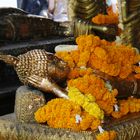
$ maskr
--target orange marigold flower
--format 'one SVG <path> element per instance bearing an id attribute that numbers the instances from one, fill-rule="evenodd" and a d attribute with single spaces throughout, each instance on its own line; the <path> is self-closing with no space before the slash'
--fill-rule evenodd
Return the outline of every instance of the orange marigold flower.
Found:
<path id="1" fill-rule="evenodd" d="M 68 79 L 74 79 L 79 77 L 80 76 L 79 69 L 80 68 L 73 68 L 75 69 L 71 69 L 69 74 L 68 75 Z"/>
<path id="2" fill-rule="evenodd" d="M 99 126 L 101 125 L 101 121 L 100 120 L 95 118 L 93 122 L 92 120 L 92 122 L 91 126 L 90 126 L 92 130 L 96 130 L 98 127 Z"/>
<path id="3" fill-rule="evenodd" d="M 106 15 L 98 14 L 98 15 L 92 18 L 92 22 L 96 24 L 118 24 L 118 15 L 113 14 L 111 15 Z"/>
<path id="4" fill-rule="evenodd" d="M 115 140 L 117 136 L 117 132 L 115 131 L 109 131 L 109 134 L 110 140 Z"/>
<path id="5" fill-rule="evenodd" d="M 124 115 L 128 114 L 129 110 L 129 103 L 127 101 L 123 100 L 122 99 L 119 103 L 120 109 L 119 109 L 122 114 L 123 115 Z"/>
<path id="6" fill-rule="evenodd" d="M 110 102 L 106 101 L 98 100 L 96 101 L 98 105 L 99 105 L 102 110 L 104 110 L 104 111 L 106 115 L 110 115 L 113 111 L 114 106 L 113 108 L 114 105 L 110 104 Z"/>
<path id="7" fill-rule="evenodd" d="M 101 59 L 104 59 L 102 60 L 107 59 L 107 53 L 104 49 L 100 47 L 96 47 L 94 51 L 94 54 Z"/>
<path id="8" fill-rule="evenodd" d="M 85 66 L 86 67 L 89 59 L 90 57 L 90 52 L 89 51 L 85 51 L 80 53 L 79 61 L 77 65 L 78 67 Z"/>
<path id="9" fill-rule="evenodd" d="M 106 131 L 104 131 L 104 132 L 97 135 L 96 136 L 96 140 L 110 140 L 109 137 L 109 133 Z"/>
<path id="10" fill-rule="evenodd" d="M 140 74 L 135 74 L 134 76 L 136 79 L 140 79 Z"/>
<path id="11" fill-rule="evenodd" d="M 111 115 L 115 118 L 118 119 L 122 117 L 123 115 L 122 116 L 121 112 L 117 111 L 119 112 L 113 111 Z"/>
<path id="12" fill-rule="evenodd" d="M 83 77 L 85 75 L 89 75 L 93 73 L 93 69 L 89 68 L 76 68 L 78 67 L 75 68 L 70 70 L 70 72 L 68 76 L 68 79 L 74 79 L 79 77 Z"/>
<path id="13" fill-rule="evenodd" d="M 97 135 L 96 134 L 96 139 L 99 140 L 115 140 L 117 135 L 118 134 L 114 131 L 104 131 L 104 132 Z"/>

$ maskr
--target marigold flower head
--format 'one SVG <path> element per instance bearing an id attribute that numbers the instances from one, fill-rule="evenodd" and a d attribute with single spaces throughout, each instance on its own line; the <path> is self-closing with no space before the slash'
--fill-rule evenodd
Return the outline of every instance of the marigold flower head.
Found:
<path id="1" fill-rule="evenodd" d="M 104 131 L 104 132 L 97 135 L 96 136 L 96 140 L 115 140 L 117 135 L 118 134 L 114 131 Z"/>

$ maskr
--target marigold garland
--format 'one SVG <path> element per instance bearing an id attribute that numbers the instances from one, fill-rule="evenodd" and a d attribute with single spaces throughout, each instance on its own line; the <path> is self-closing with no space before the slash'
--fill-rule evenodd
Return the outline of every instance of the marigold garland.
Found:
<path id="1" fill-rule="evenodd" d="M 112 116 L 115 118 L 121 118 L 123 116 L 128 114 L 129 113 L 140 112 L 140 99 L 132 98 L 134 97 L 130 97 L 126 100 L 120 100 L 118 104 L 119 107 L 119 111 L 117 112 L 113 111 L 115 112 L 112 112 Z"/>
<path id="2" fill-rule="evenodd" d="M 91 115 L 84 111 L 82 111 L 81 107 L 77 104 L 69 100 L 63 99 L 54 99 L 50 101 L 46 105 L 38 109 L 35 113 L 35 120 L 39 123 L 45 123 L 47 122 L 50 127 L 57 128 L 67 128 L 72 129 L 77 131 L 80 130 L 85 130 L 89 129 L 96 130 L 101 123 L 101 122 L 99 119 L 95 118 Z M 77 115 L 81 117 L 81 121 L 80 119 L 77 123 L 76 117 Z"/>
<path id="3" fill-rule="evenodd" d="M 61 125 L 53 126 L 50 122 L 50 126 L 58 128 L 70 128 L 76 130 L 86 130 L 90 128 L 94 130 L 101 124 L 100 120 L 102 117 L 101 113 L 99 110 L 98 105 L 107 115 L 111 115 L 115 118 L 120 118 L 125 115 L 129 113 L 138 112 L 140 111 L 140 99 L 132 98 L 128 98 L 128 100 L 121 100 L 117 102 L 116 97 L 118 93 L 117 89 L 112 89 L 111 84 L 107 85 L 108 83 L 100 78 L 93 74 L 93 69 L 97 69 L 111 76 L 119 77 L 123 79 L 128 77 L 129 75 L 133 73 L 135 74 L 135 78 L 140 79 L 140 67 L 135 65 L 140 61 L 140 56 L 138 51 L 134 48 L 130 46 L 119 45 L 114 42 L 109 42 L 105 40 L 101 40 L 98 36 L 90 35 L 83 35 L 75 39 L 78 46 L 78 50 L 69 52 L 57 52 L 56 55 L 62 59 L 67 62 L 71 69 L 69 76 L 68 87 L 70 91 L 69 96 L 71 100 L 77 103 L 84 108 L 87 112 L 83 111 L 76 113 L 81 117 L 79 123 L 75 123 L 75 114 L 73 118 L 69 118 L 70 121 L 67 120 L 68 124 L 64 125 L 65 124 Z M 116 136 L 116 131 L 103 131 L 105 132 L 96 136 L 97 140 L 113 140 Z M 94 107 L 92 111 L 90 104 L 88 107 L 88 102 L 92 102 Z M 118 104 L 119 108 L 119 111 L 114 111 L 114 107 Z M 46 121 L 44 117 L 40 117 L 42 120 L 42 122 Z M 75 88 L 71 90 L 71 87 Z M 61 111 L 58 111 L 60 115 Z M 97 104 L 95 104 L 95 99 L 96 101 Z M 82 96 L 81 92 L 84 94 Z M 93 110 L 98 110 L 97 112 Z M 94 117 L 94 122 L 93 120 Z"/>
<path id="4" fill-rule="evenodd" d="M 69 80 L 68 82 L 68 86 L 69 88 L 71 87 L 75 87 L 80 90 L 80 91 L 86 95 L 90 94 L 96 98 L 96 102 L 103 111 L 107 114 L 111 114 L 113 111 L 114 106 L 117 102 L 117 101 L 115 97 L 117 96 L 118 92 L 116 89 L 113 89 L 111 92 L 106 86 L 106 82 L 105 84 L 104 80 L 100 79 L 100 78 L 95 76 L 94 74 L 89 74 L 91 75 L 85 75 L 85 76 L 74 79 Z"/>
<path id="5" fill-rule="evenodd" d="M 118 24 L 119 22 L 119 20 L 118 13 L 114 13 L 112 9 L 112 7 L 108 7 L 107 11 L 107 15 L 99 14 L 96 16 L 92 18 L 92 22 L 96 24 Z"/>
<path id="6" fill-rule="evenodd" d="M 84 111 L 82 111 L 81 107 L 77 104 L 75 104 L 75 103 L 65 99 L 54 99 L 50 101 L 46 105 L 38 109 L 35 113 L 35 120 L 40 123 L 44 123 L 47 122 L 50 127 L 57 128 L 69 128 L 77 131 L 82 130 L 86 130 L 88 129 L 95 130 L 100 126 L 101 122 L 99 119 L 95 118 L 91 115 Z M 102 133 L 97 135 L 96 138 L 98 140 L 114 140 L 114 139 L 116 136 L 116 132 L 114 131 L 105 131 Z M 76 121 L 76 115 L 81 116 L 81 118 L 77 123 Z M 94 101 L 93 97 L 89 96 L 90 100 Z"/>
<path id="7" fill-rule="evenodd" d="M 95 68 L 111 76 L 117 76 L 123 79 L 128 77 L 131 73 L 136 73 L 135 77 L 139 79 L 140 77 L 139 72 L 140 74 L 140 71 L 137 72 L 136 68 L 134 68 L 134 66 L 138 68 L 135 64 L 139 62 L 140 60 L 140 56 L 137 50 L 134 48 L 130 46 L 119 45 L 114 42 L 111 42 L 113 43 L 103 40 L 102 41 L 99 37 L 92 35 L 83 35 L 76 38 L 76 42 L 78 45 L 78 50 L 76 51 L 66 52 L 62 52 L 56 53 L 56 55 L 68 63 L 71 68 L 71 72 L 72 71 L 76 68 L 85 67 L 95 69 Z"/>
<path id="8" fill-rule="evenodd" d="M 98 104 L 95 102 L 95 98 L 91 95 L 87 95 L 87 96 L 82 94 L 78 89 L 73 87 L 69 87 L 68 94 L 68 96 L 71 98 L 69 99 L 83 107 L 85 111 L 89 113 L 91 115 L 98 119 L 99 119 L 103 120 L 104 116 L 104 115 L 103 111 L 99 108 Z"/>

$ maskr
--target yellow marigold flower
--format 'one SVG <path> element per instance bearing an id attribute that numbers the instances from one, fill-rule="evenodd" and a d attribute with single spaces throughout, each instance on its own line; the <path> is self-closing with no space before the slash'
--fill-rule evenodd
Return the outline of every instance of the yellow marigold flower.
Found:
<path id="1" fill-rule="evenodd" d="M 68 96 L 69 96 L 71 100 L 83 107 L 85 110 L 86 111 L 91 115 L 92 115 L 96 118 L 103 119 L 104 115 L 103 111 L 99 108 L 98 103 L 97 105 L 94 101 L 93 103 L 93 98 L 91 101 L 91 96 L 89 99 L 88 97 L 83 95 L 77 88 L 71 87 L 70 87 L 68 92 Z"/>
<path id="2" fill-rule="evenodd" d="M 88 95 L 84 95 L 90 100 L 88 101 L 95 102 L 96 101 L 95 97 L 90 94 L 86 94 Z"/>

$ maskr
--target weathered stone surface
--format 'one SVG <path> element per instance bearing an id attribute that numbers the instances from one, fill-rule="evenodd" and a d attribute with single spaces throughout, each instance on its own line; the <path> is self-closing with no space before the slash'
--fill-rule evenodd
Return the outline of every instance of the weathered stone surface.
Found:
<path id="1" fill-rule="evenodd" d="M 18 88 L 16 92 L 15 107 L 15 113 L 16 117 L 19 122 L 30 122 L 30 123 L 35 121 L 34 118 L 34 112 L 37 111 L 38 108 L 44 105 L 45 105 L 46 102 L 43 93 L 37 90 L 32 89 L 27 86 L 22 86 Z"/>
<path id="2" fill-rule="evenodd" d="M 3 120 L 1 118 L 0 123 L 0 140 L 2 139 L 3 140 L 93 140 L 94 134 L 91 132 L 75 132 L 68 130 L 60 129 L 56 129 L 50 128 L 44 125 L 44 126 L 38 124 L 34 124 L 20 123 L 11 121 Z"/>
<path id="3" fill-rule="evenodd" d="M 5 116 L 0 117 L 0 140 L 95 140 L 95 136 L 96 132 L 86 131 L 77 132 L 71 131 L 67 129 L 57 129 L 51 128 L 46 125 L 40 125 L 35 123 L 29 124 L 31 123 L 21 123 L 15 120 L 14 114 L 10 114 Z M 117 131 L 117 135 L 118 133 L 116 140 L 139 140 L 140 138 L 140 130 L 139 132 L 140 126 L 140 113 L 133 113 L 135 114 L 130 114 L 120 119 L 107 119 L 105 122 L 106 130 L 113 130 Z"/>

